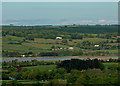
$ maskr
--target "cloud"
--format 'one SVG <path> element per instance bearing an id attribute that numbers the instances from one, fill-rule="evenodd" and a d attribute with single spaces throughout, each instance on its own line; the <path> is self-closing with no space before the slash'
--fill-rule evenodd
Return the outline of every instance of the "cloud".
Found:
<path id="1" fill-rule="evenodd" d="M 108 24 L 117 23 L 119 22 L 116 20 L 98 20 L 98 23 Z"/>
<path id="2" fill-rule="evenodd" d="M 70 21 L 65 21 L 61 23 L 64 24 L 84 24 L 93 23 L 93 21 L 91 20 L 86 20 L 74 21 L 68 20 Z"/>
<path id="3" fill-rule="evenodd" d="M 97 20 L 101 23 L 106 22 L 106 20 Z"/>
<path id="4" fill-rule="evenodd" d="M 119 22 L 116 20 L 108 20 L 102 19 L 97 21 L 89 20 L 82 20 L 78 21 L 72 20 L 74 21 L 70 20 L 68 20 L 61 23 L 64 24 L 117 24 Z"/>
<path id="5" fill-rule="evenodd" d="M 19 24 L 19 22 L 13 22 L 10 24 Z"/>
<path id="6" fill-rule="evenodd" d="M 78 22 L 82 23 L 92 23 L 94 21 L 90 20 L 85 20 L 81 21 Z"/>
<path id="7" fill-rule="evenodd" d="M 111 23 L 118 23 L 118 21 L 116 20 L 109 20 L 106 22 Z"/>
<path id="8" fill-rule="evenodd" d="M 62 18 L 64 19 L 18 19 L 14 20 L 10 19 L 11 20 L 5 20 L 4 19 L 3 24 L 11 24 L 20 25 L 24 25 L 31 24 L 29 25 L 43 24 L 118 24 L 118 21 L 116 20 L 107 20 L 103 19 L 95 20 L 89 20 L 85 19 L 87 20 L 75 19 L 66 19 Z"/>

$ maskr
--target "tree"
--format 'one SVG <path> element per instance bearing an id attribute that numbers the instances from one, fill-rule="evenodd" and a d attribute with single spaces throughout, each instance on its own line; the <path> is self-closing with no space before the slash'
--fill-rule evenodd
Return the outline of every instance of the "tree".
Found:
<path id="1" fill-rule="evenodd" d="M 67 44 L 68 42 L 65 38 L 64 40 L 63 38 L 62 43 Z"/>
<path id="2" fill-rule="evenodd" d="M 34 42 L 34 38 L 31 34 L 31 36 L 27 36 L 26 39 L 27 40 L 33 40 Z"/>
<path id="3" fill-rule="evenodd" d="M 53 49 L 55 49 L 55 46 L 50 47 Z"/>
<path id="4" fill-rule="evenodd" d="M 60 62 L 62 63 L 57 64 L 57 66 L 58 68 L 62 67 L 66 69 L 68 71 L 66 72 L 70 72 L 72 69 L 83 70 L 87 70 L 88 68 L 92 68 L 103 69 L 104 68 L 103 64 L 96 59 L 94 60 L 85 60 L 87 61 L 83 60 L 75 59 L 70 59 L 72 60 L 67 60 Z"/>
<path id="5" fill-rule="evenodd" d="M 76 47 L 80 47 L 81 45 L 82 44 L 78 43 L 77 42 Z"/>
<path id="6" fill-rule="evenodd" d="M 84 46 L 90 46 L 92 44 L 88 41 L 83 41 L 82 44 Z"/>
<path id="7" fill-rule="evenodd" d="M 86 78 L 84 74 L 83 74 L 79 75 L 79 76 L 75 82 L 75 84 L 79 86 L 83 86 L 88 85 L 88 80 L 87 82 Z"/>
<path id="8" fill-rule="evenodd" d="M 58 79 L 54 79 L 50 81 L 51 82 L 46 85 L 48 86 L 66 86 L 67 84 L 67 80 Z"/>

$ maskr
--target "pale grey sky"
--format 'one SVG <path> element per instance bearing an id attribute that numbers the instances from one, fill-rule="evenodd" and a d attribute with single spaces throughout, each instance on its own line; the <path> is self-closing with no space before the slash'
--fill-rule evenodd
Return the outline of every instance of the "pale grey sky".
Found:
<path id="1" fill-rule="evenodd" d="M 118 3 L 116 2 L 3 2 L 2 5 L 3 20 L 3 24 L 8 24 L 12 23 L 18 25 L 30 25 L 47 24 L 115 24 L 117 23 L 118 15 Z"/>
<path id="2" fill-rule="evenodd" d="M 116 2 L 120 1 L 120 0 L 2 0 L 0 1 L 7 2 Z"/>

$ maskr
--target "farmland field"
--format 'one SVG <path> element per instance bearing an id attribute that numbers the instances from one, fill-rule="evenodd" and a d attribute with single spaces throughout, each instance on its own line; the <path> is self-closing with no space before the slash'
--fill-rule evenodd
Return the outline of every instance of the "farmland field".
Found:
<path id="1" fill-rule="evenodd" d="M 30 70 L 34 70 L 47 71 L 52 70 L 56 68 L 56 65 L 42 65 L 38 66 L 34 66 L 28 67 L 24 67 L 22 68 L 26 68 Z"/>
<path id="2" fill-rule="evenodd" d="M 37 28 L 35 25 L 33 30 L 32 27 L 28 26 L 29 27 L 19 26 L 11 26 L 13 27 L 8 26 L 4 26 L 3 29 L 2 43 L 3 57 L 21 57 L 21 55 L 26 55 L 24 56 L 29 57 L 53 56 L 94 56 L 117 56 L 119 44 L 118 46 L 119 39 L 118 41 L 117 36 L 117 26 L 95 26 L 80 26 L 78 25 L 74 26 L 68 25 L 67 27 L 65 26 L 45 26 L 47 27 L 38 26 Z M 95 33 L 88 32 L 90 27 Z M 99 30 L 101 28 L 104 28 L 102 33 L 96 30 Z M 62 39 L 56 39 L 56 37 L 62 37 Z M 77 32 L 73 33 L 74 28 Z M 99 47 L 95 47 L 95 45 L 99 45 Z M 109 29 L 108 33 L 104 31 L 108 30 Z M 83 29 L 87 28 L 86 29 L 86 30 Z M 113 33 L 110 32 L 113 31 Z M 69 48 L 73 47 L 72 48 L 72 49 Z M 18 29 L 21 28 L 23 29 Z M 76 54 L 74 53 L 77 52 Z M 93 27 L 93 29 L 91 28 Z M 64 51 L 64 55 L 63 53 Z M 62 29 L 59 29 L 60 28 Z"/>

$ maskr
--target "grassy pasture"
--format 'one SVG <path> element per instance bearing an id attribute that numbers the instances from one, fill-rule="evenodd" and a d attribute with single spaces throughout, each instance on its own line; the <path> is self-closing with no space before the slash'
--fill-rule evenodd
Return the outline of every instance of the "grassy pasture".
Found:
<path id="1" fill-rule="evenodd" d="M 38 66 L 34 66 L 28 67 L 24 67 L 22 68 L 26 68 L 30 70 L 35 70 L 39 69 L 41 71 L 45 71 L 52 70 L 56 68 L 56 65 L 42 65 Z"/>
<path id="2" fill-rule="evenodd" d="M 65 47 L 69 47 L 65 45 L 55 44 L 44 44 L 32 43 L 23 43 L 22 45 L 30 47 L 29 46 L 36 48 L 45 49 L 50 49 L 53 45 L 56 46 Z"/>
<path id="3" fill-rule="evenodd" d="M 30 84 L 34 85 L 32 84 L 42 83 L 40 84 L 44 83 L 48 83 L 48 81 L 39 81 L 27 80 L 17 80 L 17 84 L 23 85 L 21 84 L 28 85 L 32 85 Z M 10 83 L 14 81 L 12 80 L 2 80 L 3 85 L 4 83 L 8 85 L 7 86 L 10 84 L 12 84 Z"/>
<path id="4" fill-rule="evenodd" d="M 119 63 L 115 63 L 111 62 L 112 63 L 103 63 L 105 67 L 105 69 L 117 69 L 118 66 L 119 68 Z"/>
<path id="5" fill-rule="evenodd" d="M 10 42 L 14 43 L 18 42 L 23 41 L 24 37 L 19 37 L 7 35 L 8 36 L 3 36 L 2 39 L 3 44 L 10 43 Z"/>
<path id="6" fill-rule="evenodd" d="M 7 35 L 8 36 L 3 36 L 2 43 L 3 41 L 2 45 L 2 49 L 7 51 L 11 52 L 15 51 L 20 53 L 31 52 L 37 53 L 42 52 L 49 52 L 52 46 L 58 47 L 58 46 L 63 48 L 67 48 L 71 46 L 74 46 L 74 51 L 75 50 L 80 49 L 77 47 L 75 47 L 77 44 L 78 43 L 82 43 L 84 41 L 89 41 L 93 43 L 97 43 L 96 44 L 100 42 L 104 42 L 108 40 L 110 42 L 112 40 L 115 42 L 117 40 L 113 39 L 115 40 L 111 39 L 95 38 L 83 38 L 82 40 L 80 39 L 76 40 L 78 39 L 74 40 L 76 39 L 72 39 L 72 41 L 69 41 L 69 39 L 67 39 L 68 43 L 68 45 L 63 45 L 62 42 L 63 39 L 59 40 L 53 39 L 47 39 L 39 38 L 35 38 L 34 41 L 26 40 L 24 41 L 25 38 L 23 37 L 19 37 Z M 103 51 L 107 51 L 111 53 L 111 55 L 113 55 L 117 54 L 117 50 L 118 52 L 117 48 L 116 50 L 105 50 Z M 107 45 L 113 45 L 117 46 L 118 44 L 119 43 L 107 43 Z M 88 49 L 83 49 L 83 52 L 94 52 Z"/>
<path id="7" fill-rule="evenodd" d="M 46 39 L 40 38 L 42 39 L 38 38 L 36 38 L 35 37 L 34 42 L 41 43 L 57 43 L 55 42 L 61 43 L 61 40 L 51 39 Z"/>

